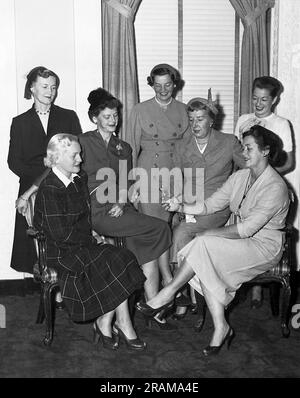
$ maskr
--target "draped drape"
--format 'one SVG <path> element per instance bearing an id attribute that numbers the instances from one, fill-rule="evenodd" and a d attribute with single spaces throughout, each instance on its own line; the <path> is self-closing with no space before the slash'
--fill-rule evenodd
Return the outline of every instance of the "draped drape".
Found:
<path id="1" fill-rule="evenodd" d="M 240 114 L 249 113 L 252 111 L 251 106 L 251 100 L 252 94 L 251 92 L 253 80 L 258 76 L 269 75 L 269 47 L 267 29 L 267 22 L 266 13 L 268 9 L 274 6 L 275 0 L 229 0 L 243 23 L 244 29 L 242 43 L 241 66 L 240 95 Z"/>
<path id="2" fill-rule="evenodd" d="M 138 93 L 138 85 L 136 59 L 136 53 L 134 27 L 134 19 L 138 8 L 142 0 L 102 0 L 102 59 L 103 81 L 103 87 L 111 93 L 121 101 L 123 105 L 123 116 L 122 127 L 120 133 L 120 138 L 126 140 L 126 131 L 124 127 L 127 123 L 128 116 L 132 108 L 139 100 Z"/>

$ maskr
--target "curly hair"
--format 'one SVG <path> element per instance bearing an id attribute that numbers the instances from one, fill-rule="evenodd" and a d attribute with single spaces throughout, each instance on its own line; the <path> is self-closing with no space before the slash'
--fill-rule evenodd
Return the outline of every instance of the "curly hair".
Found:
<path id="1" fill-rule="evenodd" d="M 79 142 L 78 137 L 71 134 L 61 133 L 57 133 L 59 134 L 54 135 L 50 140 L 47 147 L 47 154 L 45 158 L 44 159 L 44 165 L 49 168 L 50 168 L 56 165 L 58 159 L 61 152 L 65 150 L 69 147 L 71 146 L 72 142 Z"/>
<path id="2" fill-rule="evenodd" d="M 105 109 L 106 108 L 112 109 L 116 108 L 120 118 L 120 114 L 122 106 L 121 102 L 107 91 L 105 89 L 101 88 L 97 88 L 89 93 L 88 100 L 90 104 L 89 110 L 88 111 L 88 115 L 91 121 L 94 122 L 92 117 L 97 117 L 101 111 Z"/>
<path id="3" fill-rule="evenodd" d="M 283 87 L 281 82 L 275 78 L 270 76 L 262 76 L 255 79 L 254 80 L 252 86 L 252 93 L 256 88 L 263 89 L 267 89 L 270 93 L 270 95 L 273 99 L 281 94 L 283 90 Z"/>

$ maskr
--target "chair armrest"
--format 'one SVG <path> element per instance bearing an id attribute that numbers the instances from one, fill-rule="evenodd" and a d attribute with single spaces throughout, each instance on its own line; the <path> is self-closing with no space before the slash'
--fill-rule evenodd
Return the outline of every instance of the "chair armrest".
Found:
<path id="1" fill-rule="evenodd" d="M 33 239 L 37 242 L 38 262 L 38 266 L 34 265 L 33 264 L 33 269 L 35 277 L 36 278 L 37 278 L 42 275 L 45 270 L 47 270 L 46 251 L 46 238 L 44 233 L 31 226 L 26 231 L 27 235 Z"/>

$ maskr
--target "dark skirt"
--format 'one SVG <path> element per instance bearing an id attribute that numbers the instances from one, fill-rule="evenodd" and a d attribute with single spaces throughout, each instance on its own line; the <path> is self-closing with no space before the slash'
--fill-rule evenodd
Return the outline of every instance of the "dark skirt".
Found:
<path id="1" fill-rule="evenodd" d="M 123 215 L 117 218 L 104 214 L 104 208 L 94 203 L 92 205 L 92 221 L 93 229 L 100 235 L 115 237 L 126 237 L 126 247 L 134 253 L 140 265 L 156 259 L 170 247 L 172 242 L 171 231 L 168 223 L 155 217 L 150 217 L 138 212 L 133 206 L 129 205 L 125 206 Z"/>
<path id="2" fill-rule="evenodd" d="M 28 228 L 28 225 L 25 217 L 17 212 L 16 211 L 13 245 L 11 259 L 11 268 L 15 269 L 16 271 L 29 273 L 33 274 L 33 267 L 37 260 L 37 255 L 33 239 L 29 237 L 26 232 Z M 32 185 L 33 179 L 30 181 L 20 181 L 20 186 L 18 194 L 18 197 L 28 189 Z"/>
<path id="3" fill-rule="evenodd" d="M 63 299 L 72 320 L 82 322 L 92 320 L 102 315 L 115 309 L 136 290 L 141 288 L 145 280 L 145 277 L 138 264 L 135 257 L 129 250 L 120 248 L 107 244 L 95 245 L 80 250 L 77 256 L 82 264 L 81 270 L 74 273 L 59 271 L 59 283 Z"/>

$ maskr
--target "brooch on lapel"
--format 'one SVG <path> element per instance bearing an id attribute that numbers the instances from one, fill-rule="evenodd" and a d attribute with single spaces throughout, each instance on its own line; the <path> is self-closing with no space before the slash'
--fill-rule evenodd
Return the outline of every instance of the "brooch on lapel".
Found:
<path id="1" fill-rule="evenodd" d="M 120 155 L 122 150 L 123 150 L 123 148 L 120 142 L 116 145 L 116 149 L 119 156 Z"/>

